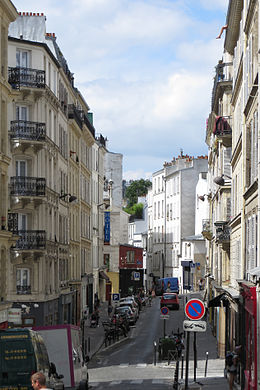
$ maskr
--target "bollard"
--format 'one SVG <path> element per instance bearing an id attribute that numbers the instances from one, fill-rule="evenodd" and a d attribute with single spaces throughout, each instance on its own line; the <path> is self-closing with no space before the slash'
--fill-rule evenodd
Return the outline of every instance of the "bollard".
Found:
<path id="1" fill-rule="evenodd" d="M 205 376 L 204 374 L 205 378 L 207 376 L 207 372 L 208 360 L 208 352 L 206 352 L 206 356 L 205 369 Z"/>
<path id="2" fill-rule="evenodd" d="M 156 366 L 156 351 L 157 345 L 156 341 L 153 342 L 154 350 L 154 366 Z"/>
<path id="3" fill-rule="evenodd" d="M 182 355 L 181 359 L 182 357 L 181 364 L 181 379 L 183 379 L 184 365 L 184 354 L 182 354 Z"/>
<path id="4" fill-rule="evenodd" d="M 178 390 L 179 386 L 179 359 L 177 356 L 176 366 L 174 378 L 173 388 L 174 390 Z"/>

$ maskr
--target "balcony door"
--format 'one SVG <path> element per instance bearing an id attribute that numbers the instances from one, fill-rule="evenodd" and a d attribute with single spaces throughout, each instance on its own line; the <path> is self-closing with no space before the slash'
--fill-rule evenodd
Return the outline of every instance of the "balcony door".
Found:
<path id="1" fill-rule="evenodd" d="M 17 67 L 28 68 L 29 66 L 29 52 L 24 50 L 18 49 L 17 48 L 16 55 L 16 65 Z"/>
<path id="2" fill-rule="evenodd" d="M 16 120 L 27 121 L 28 119 L 28 107 L 24 106 L 16 106 Z"/>
<path id="3" fill-rule="evenodd" d="M 19 212 L 18 217 L 18 230 L 21 231 L 26 231 L 27 229 L 27 215 L 25 214 L 20 214 Z"/>
<path id="4" fill-rule="evenodd" d="M 17 160 L 16 163 L 16 176 L 19 177 L 26 177 L 27 175 L 27 161 L 25 160 Z"/>
<path id="5" fill-rule="evenodd" d="M 18 268 L 16 272 L 16 283 L 17 293 L 20 294 L 26 294 L 30 293 L 30 270 L 25 268 Z"/>

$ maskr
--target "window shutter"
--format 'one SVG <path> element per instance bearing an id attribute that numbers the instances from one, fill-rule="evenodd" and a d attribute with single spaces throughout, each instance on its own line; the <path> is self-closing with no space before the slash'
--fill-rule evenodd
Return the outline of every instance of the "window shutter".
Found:
<path id="1" fill-rule="evenodd" d="M 230 162 L 231 158 L 231 154 L 232 152 L 231 147 L 224 149 L 223 160 L 224 158 L 223 164 L 224 168 L 223 173 L 228 176 L 231 177 L 231 166 Z"/>

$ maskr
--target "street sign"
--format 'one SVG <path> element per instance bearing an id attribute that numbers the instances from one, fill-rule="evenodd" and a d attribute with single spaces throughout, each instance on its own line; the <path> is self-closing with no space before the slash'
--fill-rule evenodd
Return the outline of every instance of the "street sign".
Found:
<path id="1" fill-rule="evenodd" d="M 169 314 L 167 315 L 162 315 L 161 313 L 160 318 L 161 319 L 168 320 L 169 318 Z"/>
<path id="2" fill-rule="evenodd" d="M 120 299 L 120 294 L 118 293 L 113 293 L 112 296 L 112 301 L 114 302 L 118 302 Z"/>
<path id="3" fill-rule="evenodd" d="M 205 332 L 207 327 L 207 325 L 206 321 L 194 321 L 184 320 L 183 325 L 183 327 L 184 331 L 193 332 Z"/>
<path id="4" fill-rule="evenodd" d="M 161 310 L 161 314 L 164 315 L 168 315 L 169 311 L 170 310 L 166 307 L 162 307 Z"/>
<path id="5" fill-rule="evenodd" d="M 140 272 L 134 272 L 134 280 L 139 281 L 140 279 Z"/>
<path id="6" fill-rule="evenodd" d="M 199 320 L 204 316 L 205 312 L 205 308 L 204 303 L 200 300 L 195 298 L 188 301 L 185 306 L 185 313 L 187 317 L 191 320 Z"/>

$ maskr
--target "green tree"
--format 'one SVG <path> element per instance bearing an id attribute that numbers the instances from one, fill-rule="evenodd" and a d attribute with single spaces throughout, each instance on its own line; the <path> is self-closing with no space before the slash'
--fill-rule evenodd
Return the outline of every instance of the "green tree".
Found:
<path id="1" fill-rule="evenodd" d="M 138 198 L 138 196 L 144 196 L 148 193 L 148 188 L 153 184 L 147 179 L 140 179 L 134 181 L 127 187 L 126 191 L 125 196 L 127 200 L 128 207 L 132 207 L 135 204 L 137 204 Z"/>

